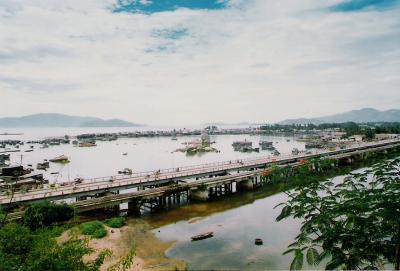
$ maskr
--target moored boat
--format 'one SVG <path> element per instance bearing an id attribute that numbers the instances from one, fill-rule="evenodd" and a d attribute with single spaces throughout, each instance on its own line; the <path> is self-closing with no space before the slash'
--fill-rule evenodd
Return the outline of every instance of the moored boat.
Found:
<path id="1" fill-rule="evenodd" d="M 52 159 L 49 159 L 50 162 L 61 163 L 65 163 L 69 162 L 69 161 L 68 157 L 64 155 L 61 155 Z"/>
<path id="2" fill-rule="evenodd" d="M 205 233 L 193 236 L 191 238 L 192 241 L 196 241 L 205 239 L 213 237 L 213 232 L 208 232 L 206 233 Z"/>

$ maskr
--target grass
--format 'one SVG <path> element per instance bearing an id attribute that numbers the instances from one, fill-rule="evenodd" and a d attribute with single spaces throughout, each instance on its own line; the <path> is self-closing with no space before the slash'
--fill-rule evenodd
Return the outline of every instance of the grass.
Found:
<path id="1" fill-rule="evenodd" d="M 110 227 L 113 228 L 120 228 L 124 226 L 125 224 L 125 219 L 122 217 L 115 217 L 110 219 L 109 219 L 105 221 L 105 224 Z"/>
<path id="2" fill-rule="evenodd" d="M 81 224 L 79 227 L 82 234 L 91 236 L 95 238 L 102 238 L 106 236 L 107 234 L 107 232 L 103 224 L 99 221 L 95 220 L 96 221 L 92 221 Z"/>

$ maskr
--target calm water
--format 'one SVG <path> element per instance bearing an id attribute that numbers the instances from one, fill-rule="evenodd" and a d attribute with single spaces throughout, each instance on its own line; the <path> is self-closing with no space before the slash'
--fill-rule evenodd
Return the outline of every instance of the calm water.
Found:
<path id="1" fill-rule="evenodd" d="M 79 176 L 85 178 L 108 176 L 117 174 L 118 169 L 129 168 L 136 172 L 166 168 L 171 168 L 197 164 L 270 155 L 270 151 L 264 151 L 248 153 L 235 152 L 231 145 L 233 141 L 246 139 L 253 142 L 253 147 L 257 147 L 260 139 L 273 141 L 276 148 L 282 153 L 289 153 L 293 148 L 304 149 L 304 143 L 295 141 L 292 137 L 288 143 L 284 137 L 238 135 L 212 135 L 211 140 L 216 142 L 213 146 L 222 152 L 218 153 L 205 153 L 192 156 L 188 156 L 184 153 L 174 151 L 185 146 L 181 143 L 201 138 L 197 136 L 178 137 L 177 142 L 168 137 L 140 138 L 125 138 L 109 142 L 98 141 L 96 147 L 89 147 L 85 148 L 75 147 L 71 144 L 50 147 L 45 149 L 40 149 L 40 145 L 34 145 L 34 152 L 23 152 L 29 148 L 29 144 L 21 147 L 21 152 L 11 154 L 11 163 L 16 164 L 21 163 L 25 165 L 32 164 L 34 168 L 38 162 L 61 155 L 69 156 L 71 162 L 65 165 L 51 163 L 51 168 L 43 173 L 51 182 L 71 180 Z M 23 135 L 13 136 L 0 136 L 0 140 L 5 139 L 16 139 L 29 140 L 55 136 L 61 136 L 66 134 L 73 135 L 94 132 L 113 132 L 139 130 L 136 128 L 127 129 L 123 128 L 106 128 L 102 129 L 94 128 L 73 128 L 63 129 L 57 128 L 55 129 L 26 129 L 0 130 L 0 133 L 6 132 L 11 133 L 23 132 Z M 59 172 L 59 174 L 51 175 L 52 172 Z M 126 156 L 121 154 L 128 152 Z"/>
<path id="2" fill-rule="evenodd" d="M 254 192 L 249 192 L 231 197 L 223 198 L 215 202 L 199 203 L 189 205 L 151 216 L 147 219 L 154 228 L 153 232 L 161 239 L 167 241 L 176 241 L 175 245 L 166 252 L 167 256 L 181 259 L 187 262 L 189 270 L 209 270 L 213 269 L 234 270 L 256 270 L 289 269 L 292 258 L 291 254 L 281 255 L 294 240 L 295 236 L 299 233 L 300 220 L 288 219 L 278 222 L 274 221 L 280 212 L 280 208 L 274 209 L 277 204 L 286 200 L 286 194 L 277 191 L 276 187 L 270 187 Z M 192 242 L 190 237 L 201 233 L 214 231 L 214 237 L 200 241 Z M 255 238 L 263 238 L 264 244 L 258 247 L 254 243 Z M 304 269 L 320 269 L 324 266 L 309 266 L 305 264 Z M 334 182 L 340 182 L 343 177 L 334 177 Z"/>

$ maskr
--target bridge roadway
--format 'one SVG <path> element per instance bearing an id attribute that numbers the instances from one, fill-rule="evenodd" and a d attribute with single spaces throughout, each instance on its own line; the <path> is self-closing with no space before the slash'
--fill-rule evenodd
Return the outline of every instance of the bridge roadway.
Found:
<path id="1" fill-rule="evenodd" d="M 113 206 L 128 202 L 133 199 L 149 199 L 162 196 L 166 194 L 179 192 L 186 191 L 190 189 L 194 189 L 203 185 L 210 186 L 221 185 L 230 183 L 234 181 L 239 182 L 258 175 L 263 171 L 261 170 L 255 170 L 253 171 L 244 172 L 231 175 L 217 177 L 197 180 L 192 182 L 182 183 L 155 188 L 151 189 L 143 190 L 121 194 L 110 195 L 76 202 L 72 204 L 78 212 L 82 212 L 97 209 L 104 207 Z"/>
<path id="2" fill-rule="evenodd" d="M 75 202 L 71 204 L 77 212 L 82 212 L 94 210 L 101 208 L 113 206 L 128 202 L 131 200 L 144 200 L 184 191 L 197 188 L 203 185 L 210 186 L 222 185 L 232 183 L 233 181 L 238 182 L 258 175 L 264 170 L 255 170 L 229 175 L 197 180 L 192 182 L 188 182 L 165 186 L 162 186 L 157 188 L 142 190 L 120 194 L 114 194 Z M 16 211 L 8 214 L 8 220 L 18 220 L 22 218 L 24 211 Z"/>
<path id="3" fill-rule="evenodd" d="M 303 159 L 307 159 L 321 157 L 326 157 L 345 154 L 352 155 L 362 151 L 386 148 L 392 148 L 400 145 L 400 139 L 393 139 L 376 142 L 359 143 L 347 148 L 333 151 L 319 151 L 309 154 L 302 153 L 298 155 L 290 155 L 270 156 L 205 164 L 201 165 L 181 167 L 177 168 L 154 171 L 135 173 L 131 175 L 119 175 L 99 178 L 85 179 L 82 183 L 78 184 L 69 183 L 68 185 L 31 190 L 25 193 L 17 192 L 12 199 L 7 195 L 0 196 L 0 206 L 11 203 L 28 203 L 45 199 L 50 200 L 57 200 L 114 191 L 140 187 L 156 185 L 191 178 L 222 174 L 234 171 L 240 171 L 252 169 L 263 168 L 274 163 L 279 164 L 285 164 L 294 162 Z"/>

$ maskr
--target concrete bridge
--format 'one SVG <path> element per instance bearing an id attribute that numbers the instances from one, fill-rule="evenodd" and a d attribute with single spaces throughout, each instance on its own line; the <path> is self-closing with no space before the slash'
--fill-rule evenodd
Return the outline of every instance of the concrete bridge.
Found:
<path id="1" fill-rule="evenodd" d="M 25 204 L 43 200 L 58 200 L 76 198 L 78 201 L 83 200 L 94 199 L 85 206 L 78 202 L 73 204 L 84 210 L 93 205 L 101 205 L 102 200 L 107 201 L 107 195 L 113 197 L 112 201 L 123 202 L 127 199 L 131 199 L 135 195 L 141 198 L 148 196 L 164 193 L 168 190 L 172 192 L 174 188 L 186 191 L 202 184 L 209 186 L 216 176 L 215 181 L 222 182 L 226 179 L 232 183 L 232 180 L 253 177 L 260 174 L 259 169 L 264 169 L 273 164 L 284 165 L 294 163 L 304 159 L 321 158 L 333 158 L 337 159 L 345 157 L 349 157 L 367 152 L 371 152 L 384 150 L 400 146 L 400 139 L 356 144 L 348 148 L 330 151 L 318 151 L 310 154 L 302 153 L 298 155 L 282 155 L 276 157 L 272 156 L 214 163 L 153 171 L 137 173 L 128 176 L 121 175 L 90 179 L 85 179 L 82 183 L 78 183 L 55 187 L 51 187 L 32 190 L 25 193 L 17 192 L 11 199 L 10 195 L 4 195 L 0 196 L 0 205 L 17 204 Z M 138 191 L 133 192 L 123 193 L 123 191 L 134 188 Z M 212 179 L 201 180 L 201 178 L 214 178 Z M 223 176 L 221 179 L 217 176 Z M 152 192 L 147 189 L 151 188 Z"/>

